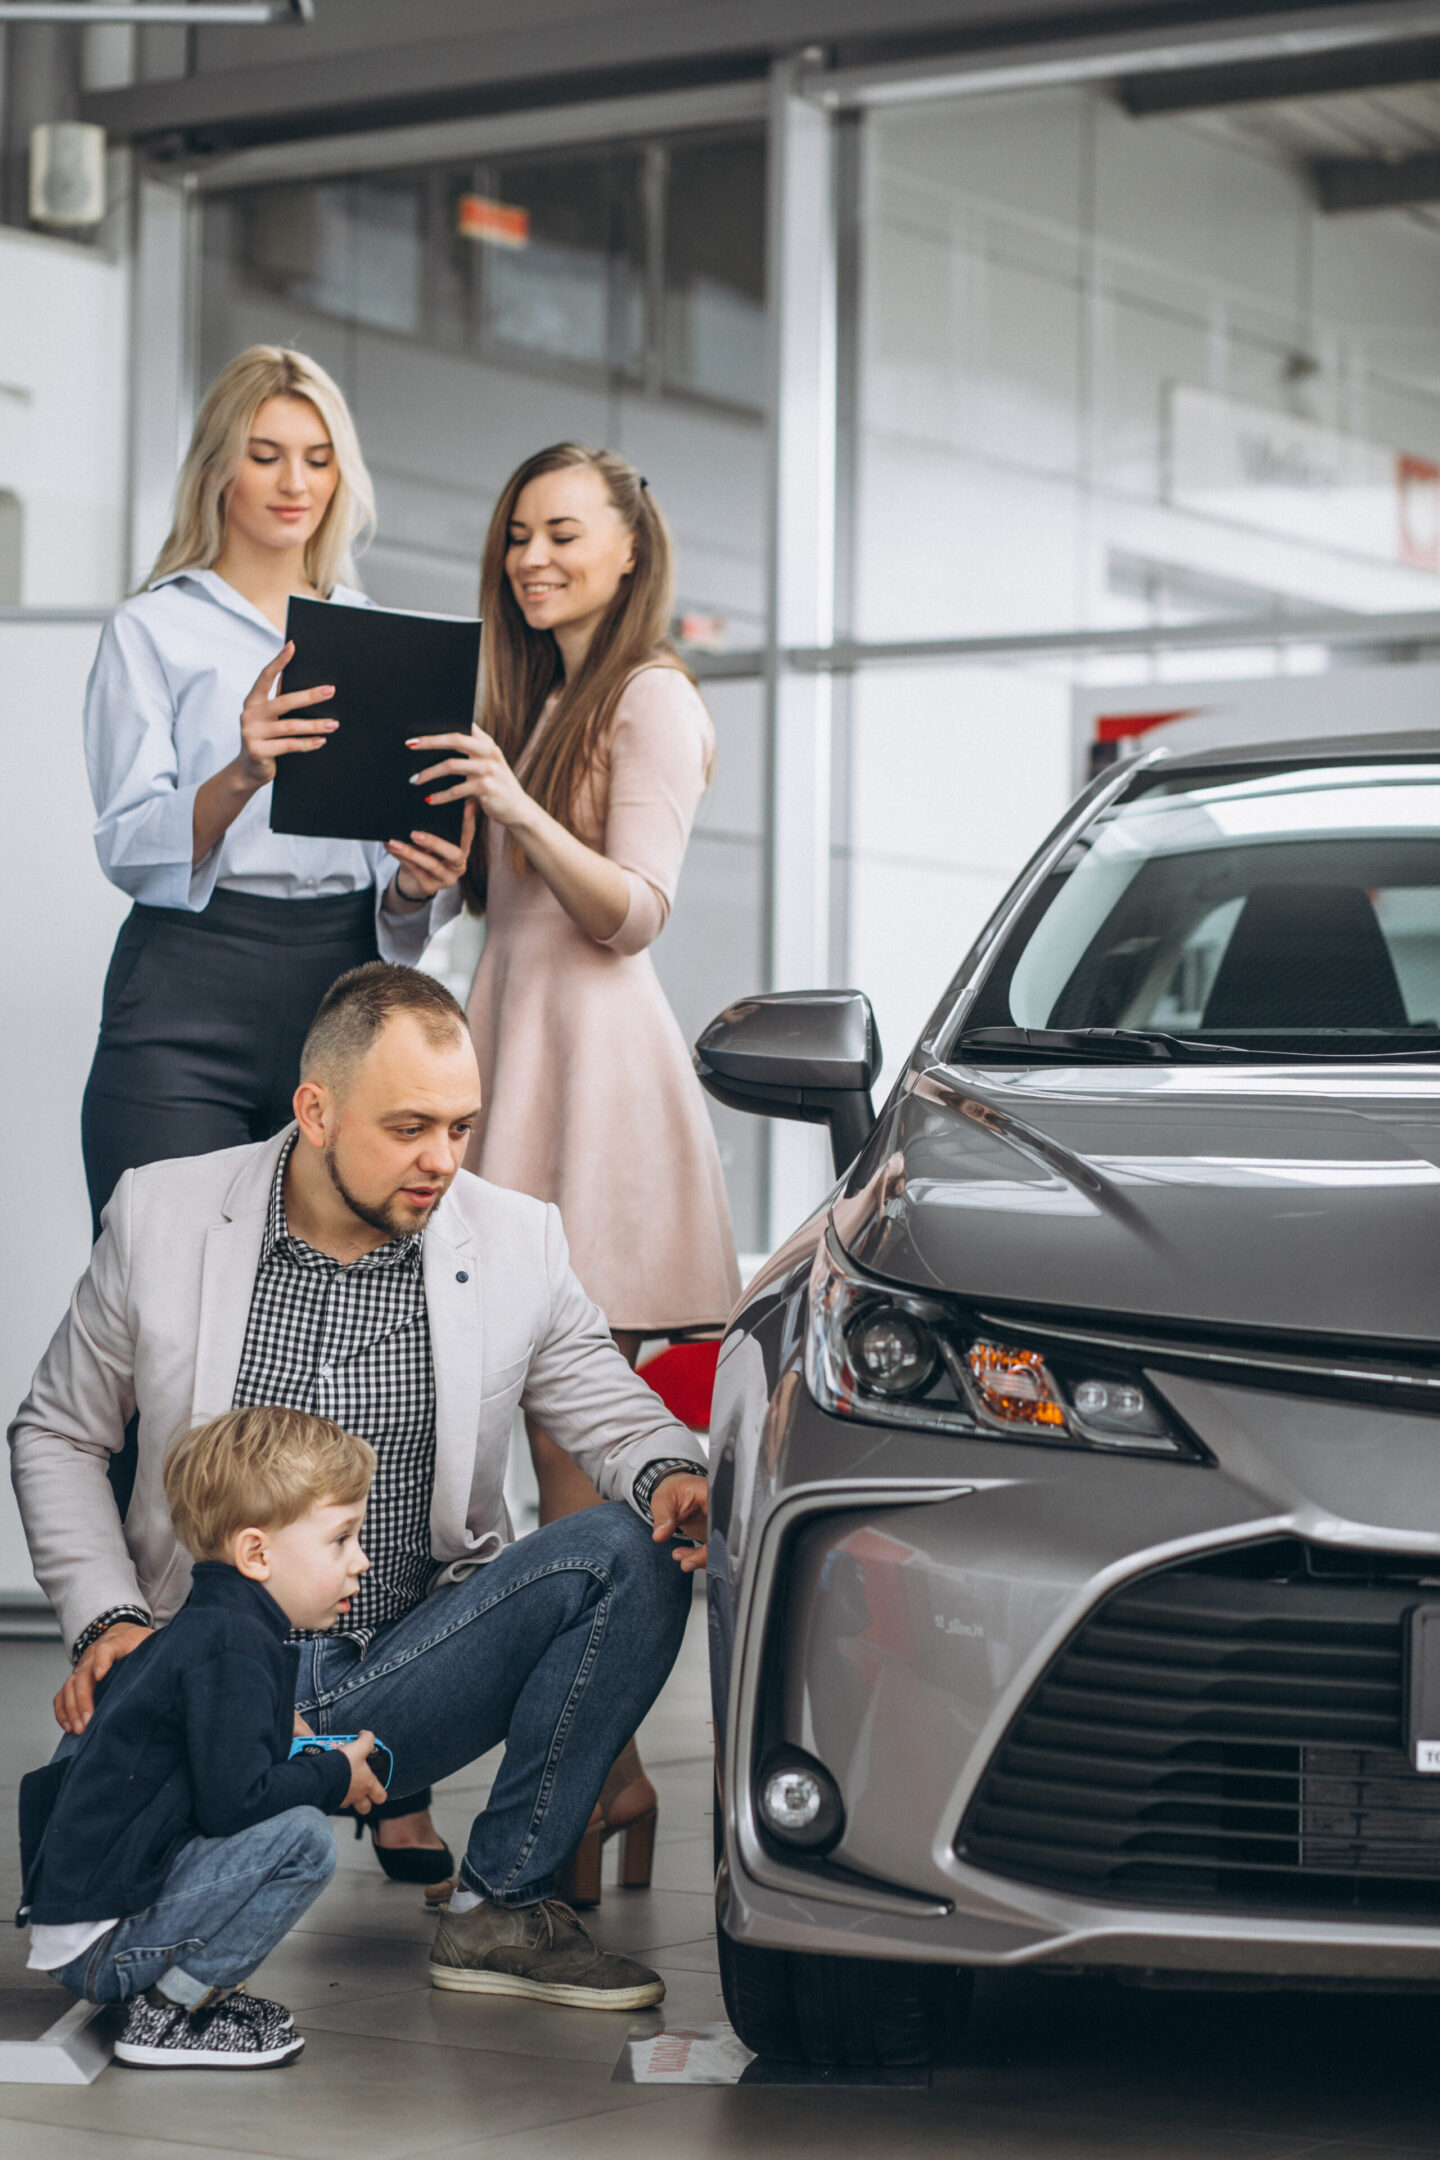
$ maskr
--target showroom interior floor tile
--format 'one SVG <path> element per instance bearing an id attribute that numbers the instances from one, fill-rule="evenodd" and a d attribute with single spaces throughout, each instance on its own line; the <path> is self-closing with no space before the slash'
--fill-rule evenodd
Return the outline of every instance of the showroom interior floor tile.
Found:
<path id="1" fill-rule="evenodd" d="M 709 1727 L 703 1613 L 696 1609 L 678 1670 L 643 1734 L 644 1753 L 661 1791 L 661 1838 L 650 1892 L 608 1891 L 593 1925 L 603 1943 L 647 1956 L 667 1977 L 668 2000 L 652 2020 L 438 1994 L 425 1981 L 430 1926 L 416 1891 L 384 1882 L 366 1846 L 343 1834 L 336 1880 L 255 1983 L 290 2004 L 309 2040 L 303 2060 L 285 2074 L 139 2073 L 111 2066 L 87 2089 L 0 2085 L 0 2148 L 5 2160 L 313 2160 L 318 2152 L 368 2160 L 662 2160 L 709 2160 L 741 2153 L 780 2160 L 957 2153 L 971 2160 L 1368 2160 L 1440 2152 L 1440 1997 L 1158 1995 L 1095 1981 L 1007 1973 L 983 1979 L 961 2061 L 935 2072 L 930 2089 L 742 2085 L 668 2090 L 611 2081 L 622 2044 L 633 2026 L 717 2024 L 723 2017 L 711 1928 Z M 12 1824 L 15 1783 L 51 1749 L 48 1701 L 60 1674 L 58 1644 L 0 1644 L 0 1804 Z M 488 1762 L 442 1787 L 436 1812 L 455 1845 L 490 1777 Z M 23 1970 L 26 1937 L 6 1928 L 0 1953 L 0 2008 L 36 1983 Z M 3 1890 L 13 1908 L 16 1867 L 10 1830 L 3 1839 Z"/>

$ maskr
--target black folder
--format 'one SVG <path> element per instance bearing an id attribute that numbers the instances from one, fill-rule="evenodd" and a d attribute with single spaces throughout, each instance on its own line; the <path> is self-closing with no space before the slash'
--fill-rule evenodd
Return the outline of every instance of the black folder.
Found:
<path id="1" fill-rule="evenodd" d="M 334 683 L 335 699 L 307 710 L 317 717 L 333 716 L 340 724 L 321 751 L 286 754 L 277 760 L 269 827 L 277 833 L 369 841 L 404 840 L 417 828 L 459 843 L 464 802 L 427 806 L 424 790 L 409 785 L 409 774 L 441 760 L 447 752 L 407 750 L 406 737 L 470 730 L 474 716 L 481 633 L 479 620 L 457 620 L 291 597 L 286 632 L 297 648 L 281 679 L 282 693 Z M 432 784 L 432 792 L 448 785 L 443 777 Z"/>

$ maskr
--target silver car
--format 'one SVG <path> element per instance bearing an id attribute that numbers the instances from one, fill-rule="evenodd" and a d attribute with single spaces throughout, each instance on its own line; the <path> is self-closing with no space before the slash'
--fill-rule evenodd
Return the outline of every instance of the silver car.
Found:
<path id="1" fill-rule="evenodd" d="M 730 1105 L 829 1123 L 842 1182 L 753 1282 L 722 1346 L 712 1425 L 711 1637 L 721 1783 L 717 1892 L 722 1974 L 732 2023 L 756 2052 L 823 2063 L 914 2063 L 948 2042 L 978 1967 L 1119 1968 L 1173 1985 L 1257 1975 L 1289 1984 L 1440 1980 L 1440 734 L 1145 757 L 1099 778 L 1032 862 L 962 964 L 877 1119 L 868 1095 L 881 1062 L 868 1002 L 854 991 L 759 997 L 732 1006 L 699 1038 L 696 1069 Z"/>

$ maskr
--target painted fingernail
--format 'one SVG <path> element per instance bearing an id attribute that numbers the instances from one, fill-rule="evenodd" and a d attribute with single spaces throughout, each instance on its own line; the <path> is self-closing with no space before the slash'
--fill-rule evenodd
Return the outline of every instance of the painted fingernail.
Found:
<path id="1" fill-rule="evenodd" d="M 409 776 L 409 785 L 416 786 L 423 784 L 424 775 L 418 772 Z"/>
<path id="2" fill-rule="evenodd" d="M 438 799 L 433 795 L 427 795 L 425 799 L 427 805 L 433 804 Z"/>
<path id="3" fill-rule="evenodd" d="M 405 747 L 419 747 L 419 738 L 411 738 L 405 740 Z"/>

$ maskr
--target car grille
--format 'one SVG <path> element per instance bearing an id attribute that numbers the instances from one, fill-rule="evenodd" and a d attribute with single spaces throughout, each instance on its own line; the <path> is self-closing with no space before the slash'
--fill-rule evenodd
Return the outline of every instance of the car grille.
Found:
<path id="1" fill-rule="evenodd" d="M 958 1856 L 988 1871 L 1107 1901 L 1427 1916 L 1440 1912 L 1440 1777 L 1415 1774 L 1402 1751 L 1403 1616 L 1417 1604 L 1440 1599 L 1437 1560 L 1341 1553 L 1278 1539 L 1156 1572 L 1112 1593 L 1081 1626 L 1043 1678 L 999 1747 L 955 1840 Z"/>

